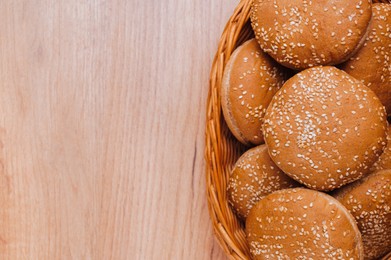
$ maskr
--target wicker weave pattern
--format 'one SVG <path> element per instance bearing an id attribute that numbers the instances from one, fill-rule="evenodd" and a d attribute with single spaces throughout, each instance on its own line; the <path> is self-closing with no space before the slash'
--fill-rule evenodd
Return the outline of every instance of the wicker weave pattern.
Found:
<path id="1" fill-rule="evenodd" d="M 226 192 L 229 175 L 232 168 L 237 159 L 244 151 L 245 147 L 238 142 L 230 132 L 224 120 L 221 109 L 220 98 L 220 91 L 221 83 L 225 66 L 235 48 L 245 41 L 253 37 L 253 33 L 249 20 L 249 13 L 252 0 L 241 0 L 227 24 L 222 34 L 212 66 L 210 77 L 210 84 L 209 93 L 207 101 L 207 112 L 205 142 L 206 176 L 207 194 L 209 211 L 215 234 L 221 246 L 230 259 L 249 259 L 249 249 L 246 243 L 243 226 L 232 211 L 228 204 Z M 391 3 L 391 0 L 374 0 L 373 2 Z"/>

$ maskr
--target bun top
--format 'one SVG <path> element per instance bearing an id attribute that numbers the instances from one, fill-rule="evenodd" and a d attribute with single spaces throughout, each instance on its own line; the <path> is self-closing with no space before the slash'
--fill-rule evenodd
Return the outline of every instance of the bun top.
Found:
<path id="1" fill-rule="evenodd" d="M 231 131 L 238 140 L 244 144 L 250 144 L 257 145 L 264 142 L 262 127 L 264 114 L 273 96 L 283 84 L 286 78 L 285 69 L 276 62 L 261 50 L 255 39 L 246 42 L 236 49 L 232 55 L 225 69 L 223 78 L 221 94 L 222 108 L 226 122 Z"/>
<path id="2" fill-rule="evenodd" d="M 296 188 L 277 191 L 265 197 L 251 210 L 246 222 L 246 232 L 251 254 L 257 259 L 363 259 L 363 250 L 361 236 L 353 217 L 337 200 L 330 196 L 321 192 L 300 188 Z"/>
<path id="3" fill-rule="evenodd" d="M 337 191 L 334 195 L 350 212 L 355 218 L 362 236 L 364 247 L 365 259 L 376 259 L 387 253 L 391 248 L 391 170 L 384 170 L 370 175 L 369 176 L 351 184 L 343 187 Z"/>
<path id="4" fill-rule="evenodd" d="M 376 93 L 383 104 L 386 108 L 388 114 L 391 114 L 391 32 L 391 4 L 378 3 L 373 4 L 372 13 L 373 11 L 372 19 L 370 23 L 367 36 L 363 46 L 358 52 L 340 67 L 345 71 L 357 79 L 362 81 L 366 86 L 370 88 Z"/>
<path id="5" fill-rule="evenodd" d="M 266 0 L 254 0 L 251 10 L 251 17 L 252 25 L 257 39 L 262 49 L 284 66 L 294 69 L 303 69 L 319 65 L 332 65 L 340 63 L 348 59 L 360 45 L 371 17 L 371 0 L 353 0 L 339 1 L 319 0 L 315 1 L 309 0 L 280 0 L 276 1 Z"/>
<path id="6" fill-rule="evenodd" d="M 331 190 L 358 179 L 369 172 L 371 167 L 378 159 L 386 143 L 386 134 L 387 122 L 384 108 L 374 93 L 367 87 L 344 72 L 333 67 L 314 67 L 301 72 L 289 79 L 275 96 L 266 112 L 264 127 L 265 138 L 272 159 L 284 172 L 296 180 L 311 188 L 319 190 Z"/>
<path id="7" fill-rule="evenodd" d="M 265 196 L 277 190 L 299 186 L 298 183 L 283 173 L 275 164 L 271 159 L 266 145 L 260 145 L 249 150 L 240 157 L 236 163 L 230 177 L 228 188 L 228 195 L 229 201 L 235 210 L 242 218 L 246 218 L 251 208 L 261 199 Z"/>

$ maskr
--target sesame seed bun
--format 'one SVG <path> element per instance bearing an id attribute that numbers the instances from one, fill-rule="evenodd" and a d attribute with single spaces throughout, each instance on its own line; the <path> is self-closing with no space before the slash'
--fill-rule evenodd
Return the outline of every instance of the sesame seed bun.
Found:
<path id="1" fill-rule="evenodd" d="M 319 65 L 334 65 L 346 61 L 359 48 L 363 41 L 371 16 L 371 0 L 355 0 L 337 1 L 319 0 L 315 1 L 309 0 L 282 0 L 276 1 L 266 0 L 254 0 L 251 9 L 250 15 L 254 32 L 259 43 L 262 49 L 283 65 L 290 68 L 299 70 Z"/>
<path id="2" fill-rule="evenodd" d="M 273 96 L 283 84 L 287 76 L 283 67 L 282 67 L 261 50 L 254 38 L 246 42 L 235 50 L 225 68 L 222 84 L 221 95 L 221 100 L 223 113 L 228 126 L 235 137 L 244 144 L 249 145 L 251 144 L 256 145 L 264 143 L 262 128 L 264 114 Z"/>
<path id="3" fill-rule="evenodd" d="M 391 169 L 391 126 L 388 127 L 387 140 L 387 144 L 382 155 L 379 158 L 379 159 L 374 165 L 371 170 L 372 171 L 378 171 L 384 169 Z"/>
<path id="4" fill-rule="evenodd" d="M 386 254 L 391 248 L 391 170 L 383 170 L 368 176 L 358 181 L 343 187 L 334 193 L 335 198 L 339 200 L 349 211 L 353 215 L 357 222 L 359 230 L 361 231 L 364 248 L 365 259 L 376 259 Z"/>
<path id="5" fill-rule="evenodd" d="M 369 26 L 369 32 L 362 48 L 352 57 L 340 67 L 345 71 L 357 79 L 361 80 L 365 85 L 374 91 L 385 106 L 388 114 L 391 114 L 391 31 L 391 4 L 378 3 L 373 4 L 372 13 L 372 19 Z"/>
<path id="6" fill-rule="evenodd" d="M 334 67 L 327 66 L 310 68 L 299 73 L 287 81 L 273 99 L 266 112 L 264 127 L 265 138 L 272 159 L 286 174 L 307 186 L 314 189 L 328 191 L 354 181 L 369 173 L 372 166 L 378 159 L 381 154 L 386 143 L 386 136 L 387 122 L 384 108 L 374 92 L 363 84 L 346 73 Z"/>
<path id="7" fill-rule="evenodd" d="M 277 191 L 265 197 L 251 210 L 246 222 L 246 232 L 251 254 L 253 255 L 254 259 L 363 259 L 363 247 L 360 233 L 353 217 L 336 199 L 324 193 L 312 190 L 300 188 L 296 188 Z"/>
<path id="8" fill-rule="evenodd" d="M 298 183 L 286 175 L 274 164 L 269 155 L 266 145 L 260 145 L 249 150 L 241 156 L 235 165 L 229 180 L 228 191 L 228 196 L 230 204 L 241 218 L 246 218 L 251 208 L 261 199 L 265 196 L 277 190 L 299 186 Z"/>

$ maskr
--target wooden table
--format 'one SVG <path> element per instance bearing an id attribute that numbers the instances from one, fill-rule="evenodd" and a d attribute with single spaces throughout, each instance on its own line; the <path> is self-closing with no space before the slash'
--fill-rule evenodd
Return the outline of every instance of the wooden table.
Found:
<path id="1" fill-rule="evenodd" d="M 65 0 L 2 0 L 0 4 L 0 99 L 0 259 L 226 259 L 214 238 L 208 212 L 205 193 L 204 147 L 205 107 L 210 66 L 222 29 L 238 1 L 184 0 L 180 1 L 164 0 Z"/>

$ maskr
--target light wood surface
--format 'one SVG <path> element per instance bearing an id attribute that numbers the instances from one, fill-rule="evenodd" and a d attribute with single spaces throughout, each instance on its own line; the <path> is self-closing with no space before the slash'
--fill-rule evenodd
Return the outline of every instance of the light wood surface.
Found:
<path id="1" fill-rule="evenodd" d="M 206 203 L 203 151 L 204 145 L 205 107 L 210 66 L 222 30 L 238 1 L 182 0 L 129 0 L 70 0 L 64 1 L 34 0 L 1 0 L 0 6 L 0 259 L 226 259 L 213 236 Z"/>

